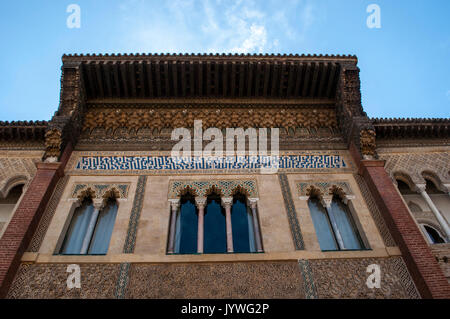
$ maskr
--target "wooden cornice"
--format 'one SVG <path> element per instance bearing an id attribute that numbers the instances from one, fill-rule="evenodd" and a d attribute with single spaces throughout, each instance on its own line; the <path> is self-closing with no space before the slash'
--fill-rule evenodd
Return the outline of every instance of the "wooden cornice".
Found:
<path id="1" fill-rule="evenodd" d="M 304 55 L 265 55 L 197 54 L 132 54 L 78 55 L 63 55 L 63 68 L 76 66 L 82 69 L 82 79 L 86 89 L 87 99 L 109 99 L 222 98 L 319 99 L 335 99 L 336 91 L 339 74 L 343 68 L 356 68 L 357 60 L 356 56 Z"/>
<path id="2" fill-rule="evenodd" d="M 0 140 L 7 141 L 44 141 L 45 137 L 45 132 L 48 125 L 48 121 L 14 121 L 10 122 L 0 121 Z"/>
<path id="3" fill-rule="evenodd" d="M 450 118 L 393 118 L 395 119 L 387 118 L 375 118 L 371 120 L 376 132 L 376 138 L 379 139 L 412 138 L 450 138 Z"/>

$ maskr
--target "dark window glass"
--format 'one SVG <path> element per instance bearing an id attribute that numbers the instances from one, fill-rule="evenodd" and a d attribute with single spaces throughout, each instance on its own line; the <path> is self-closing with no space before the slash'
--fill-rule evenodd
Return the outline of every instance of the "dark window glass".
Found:
<path id="1" fill-rule="evenodd" d="M 316 232 L 320 247 L 323 250 L 338 250 L 338 248 L 328 215 L 326 210 L 317 198 L 311 198 L 308 200 L 308 204 Z"/>
<path id="2" fill-rule="evenodd" d="M 234 252 L 246 253 L 255 251 L 254 234 L 253 227 L 251 211 L 248 208 L 246 204 L 246 200 L 245 196 L 239 195 L 235 195 L 234 197 L 232 209 L 231 214 L 232 226 L 233 242 L 233 246 Z"/>
<path id="3" fill-rule="evenodd" d="M 198 216 L 195 204 L 194 196 L 182 196 L 180 203 L 180 211 L 177 218 L 176 231 L 176 235 L 175 252 L 183 254 L 191 254 L 197 252 L 197 244 L 198 222 Z"/>
<path id="4" fill-rule="evenodd" d="M 441 243 L 445 243 L 445 241 L 434 228 L 424 225 L 424 227 L 432 241 L 432 243 L 436 244 Z"/>
<path id="5" fill-rule="evenodd" d="M 204 225 L 204 253 L 224 253 L 227 251 L 226 242 L 226 227 L 225 212 L 221 205 L 220 197 L 217 195 L 208 195 L 207 205 L 205 210 Z"/>

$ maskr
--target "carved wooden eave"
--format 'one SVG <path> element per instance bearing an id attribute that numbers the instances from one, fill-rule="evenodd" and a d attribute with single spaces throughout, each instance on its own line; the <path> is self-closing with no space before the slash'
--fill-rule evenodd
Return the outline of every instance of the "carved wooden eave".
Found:
<path id="1" fill-rule="evenodd" d="M 45 132 L 48 125 L 48 121 L 14 121 L 10 122 L 0 121 L 0 140 L 8 142 L 27 142 L 32 141 L 43 142 L 45 138 Z"/>
<path id="2" fill-rule="evenodd" d="M 382 118 L 371 119 L 376 132 L 377 139 L 387 139 L 410 138 L 420 139 L 421 138 L 450 138 L 450 118 L 396 118 L 392 119 Z"/>
<path id="3" fill-rule="evenodd" d="M 110 99 L 199 98 L 229 98 L 322 99 L 326 101 L 335 99 L 339 75 L 343 66 L 356 66 L 358 59 L 354 56 L 290 55 L 223 55 L 144 54 L 106 55 L 63 55 L 63 65 L 78 65 L 81 69 L 88 102 Z"/>

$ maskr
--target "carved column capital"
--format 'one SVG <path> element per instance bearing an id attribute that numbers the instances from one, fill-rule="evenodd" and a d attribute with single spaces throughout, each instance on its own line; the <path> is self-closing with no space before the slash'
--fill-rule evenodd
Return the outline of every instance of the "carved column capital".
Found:
<path id="1" fill-rule="evenodd" d="M 259 200 L 259 198 L 248 198 L 248 206 L 249 204 L 250 208 L 255 209 L 257 208 L 257 204 Z"/>
<path id="2" fill-rule="evenodd" d="M 221 198 L 222 204 L 225 208 L 231 208 L 233 202 L 233 198 L 231 197 L 223 197 Z"/>
<path id="3" fill-rule="evenodd" d="M 321 201 L 322 205 L 326 207 L 326 208 L 330 208 L 331 206 L 332 201 L 333 197 L 331 196 L 322 196 Z"/>
<path id="4" fill-rule="evenodd" d="M 415 186 L 415 191 L 420 194 L 421 193 L 425 192 L 426 190 L 426 184 L 417 184 L 413 185 Z"/>
<path id="5" fill-rule="evenodd" d="M 93 204 L 94 208 L 100 210 L 104 207 L 105 203 L 104 199 L 93 199 Z"/>
<path id="6" fill-rule="evenodd" d="M 180 204 L 180 199 L 176 198 L 178 199 L 169 199 L 169 201 L 171 208 L 172 211 L 176 211 L 178 208 Z"/>
<path id="7" fill-rule="evenodd" d="M 206 206 L 207 198 L 205 197 L 197 196 L 196 198 L 195 196 L 195 201 L 197 208 L 204 208 Z"/>

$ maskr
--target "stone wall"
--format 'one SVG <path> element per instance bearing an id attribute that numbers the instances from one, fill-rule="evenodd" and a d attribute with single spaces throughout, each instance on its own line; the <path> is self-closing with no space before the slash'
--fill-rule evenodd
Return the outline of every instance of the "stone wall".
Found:
<path id="1" fill-rule="evenodd" d="M 22 264 L 9 291 L 7 298 L 190 298 L 291 298 L 297 299 L 336 298 L 420 298 L 412 280 L 401 257 L 391 257 L 389 258 L 371 258 L 273 261 L 259 262 L 152 264 L 141 263 L 133 264 L 81 264 L 81 289 L 68 289 L 66 283 L 69 273 L 66 271 L 68 264 Z M 366 281 L 369 274 L 365 270 L 369 264 L 379 264 L 381 269 L 381 288 L 367 288 Z"/>

